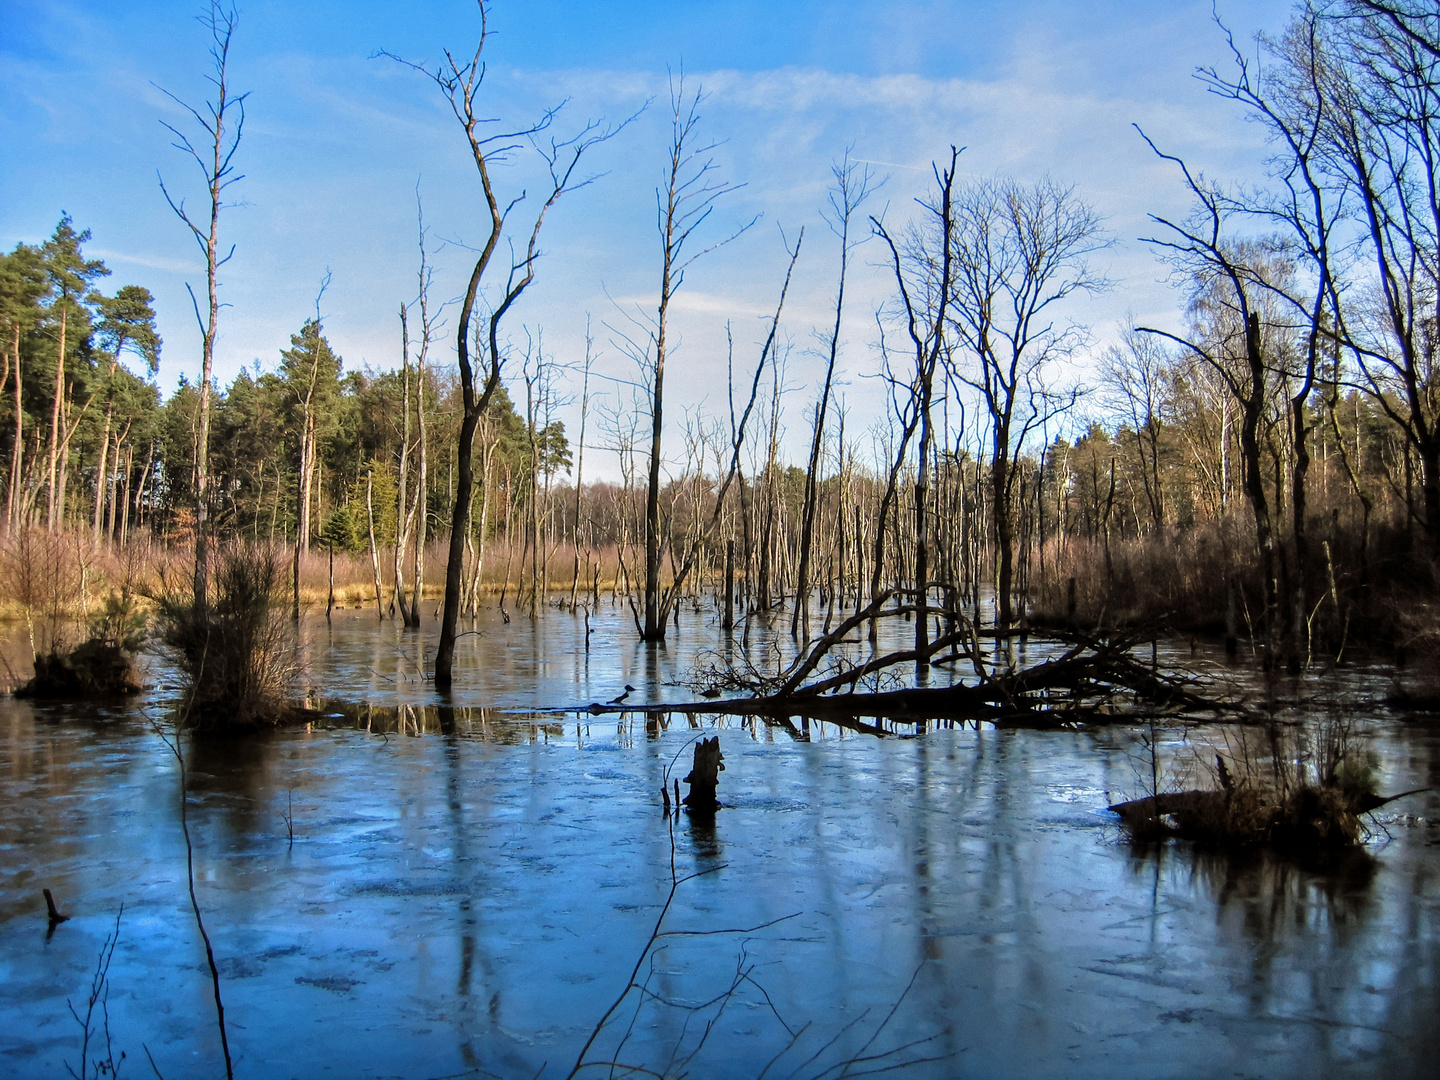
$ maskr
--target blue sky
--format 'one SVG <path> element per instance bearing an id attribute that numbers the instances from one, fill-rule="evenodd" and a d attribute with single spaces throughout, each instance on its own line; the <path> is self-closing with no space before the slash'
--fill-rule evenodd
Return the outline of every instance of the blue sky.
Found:
<path id="1" fill-rule="evenodd" d="M 819 218 L 832 162 L 847 149 L 889 178 L 869 210 L 903 224 L 928 182 L 930 162 L 959 143 L 966 175 L 1054 176 L 1099 208 L 1118 243 L 1101 260 L 1116 288 L 1076 312 L 1102 347 L 1127 315 L 1174 324 L 1180 301 L 1146 245 L 1147 213 L 1183 214 L 1183 191 L 1132 130 L 1133 123 L 1210 175 L 1255 180 L 1266 152 L 1258 130 L 1190 77 L 1195 67 L 1228 59 L 1208 3 L 878 2 L 711 0 L 621 3 L 499 0 L 493 5 L 487 104 L 495 115 L 518 123 L 567 98 L 557 129 L 630 115 L 650 98 L 657 103 L 589 161 L 597 182 L 563 201 L 546 225 L 539 278 L 509 324 L 513 337 L 543 327 L 545 350 L 562 363 L 578 360 L 589 314 L 604 374 L 623 381 L 635 372 L 606 329 L 653 305 L 660 272 L 654 198 L 665 158 L 667 67 L 707 91 L 702 124 L 723 175 L 745 186 L 716 209 L 714 235 L 763 214 L 747 235 L 694 267 L 674 313 L 679 339 L 666 394 L 676 454 L 685 410 L 724 410 L 724 322 L 732 320 L 739 359 L 752 362 L 785 265 L 779 230 L 808 232 L 786 315 L 789 445 L 799 447 L 820 359 L 810 353 L 833 291 L 837 245 Z M 236 255 L 222 276 L 224 311 L 215 373 L 227 383 L 243 364 L 271 365 L 310 312 L 326 269 L 333 277 L 323 305 L 327 335 L 350 367 L 393 368 L 399 359 L 398 306 L 415 295 L 417 183 L 435 252 L 435 298 L 446 301 L 463 290 L 467 244 L 483 239 L 483 208 L 460 130 L 432 83 L 373 53 L 383 49 L 433 64 L 443 48 L 472 51 L 478 21 L 468 0 L 387 3 L 242 1 L 232 60 L 232 85 L 250 94 L 235 199 L 221 226 Z M 165 389 L 199 371 L 199 337 L 184 284 L 204 289 L 203 260 L 162 199 L 155 176 L 198 201 L 204 190 L 160 123 L 185 121 L 156 85 L 196 104 L 206 95 L 206 37 L 190 1 L 101 5 L 0 1 L 0 246 L 43 240 L 66 210 L 115 272 L 108 285 L 139 283 L 154 291 L 165 344 L 159 381 Z M 874 310 L 889 290 L 876 245 L 861 249 L 842 361 L 853 433 L 883 415 L 873 372 Z M 1288 2 L 1220 3 L 1220 11 L 1241 42 L 1285 25 Z M 535 185 L 534 167 L 525 158 L 496 174 L 502 194 Z M 613 475 L 614 464 L 595 454 L 587 467 Z M 560 408 L 573 434 L 575 403 Z"/>

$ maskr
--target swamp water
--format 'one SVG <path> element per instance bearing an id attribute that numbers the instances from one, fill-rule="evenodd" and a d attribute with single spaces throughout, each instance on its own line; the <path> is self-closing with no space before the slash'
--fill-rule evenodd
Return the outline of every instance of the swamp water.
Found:
<path id="1" fill-rule="evenodd" d="M 486 622 L 460 645 L 454 711 L 440 710 L 422 674 L 435 625 L 408 634 L 358 611 L 306 622 L 303 650 L 319 700 L 347 701 L 320 724 L 245 741 L 196 741 L 187 749 L 196 888 L 219 966 L 237 1077 L 564 1077 L 637 966 L 645 991 L 627 996 L 586 1057 L 696 1076 L 836 1077 L 841 1075 L 1154 1077 L 1433 1076 L 1440 1057 L 1440 829 L 1440 794 L 1404 800 L 1364 850 L 1309 866 L 1260 853 L 1224 858 L 1175 843 L 1144 853 L 1124 842 L 1105 804 L 1141 792 L 1150 763 L 1134 728 L 1044 732 L 939 726 L 914 737 L 879 738 L 825 723 L 623 718 L 532 711 L 611 698 L 630 682 L 634 700 L 692 699 L 678 681 L 719 638 L 711 620 L 692 616 L 663 651 L 638 647 L 626 613 L 602 607 L 586 652 L 583 622 L 561 612 Z M 176 762 L 146 720 L 165 713 L 172 675 L 155 664 L 152 692 L 132 708 L 0 702 L 0 1074 L 27 1077 L 79 1072 L 80 1026 L 99 951 L 124 906 L 107 984 L 110 1039 L 129 1076 L 151 1075 L 146 1050 L 166 1078 L 224 1075 L 207 964 L 188 902 Z M 1362 703 L 1384 680 L 1348 671 L 1383 792 L 1440 784 L 1440 728 Z M 668 769 L 683 777 L 697 733 L 719 733 L 726 763 L 714 825 L 662 816 L 658 792 Z M 1201 760 L 1218 731 L 1167 731 L 1164 761 Z M 73 916 L 47 936 L 42 886 Z M 677 879 L 657 940 L 645 949 Z"/>

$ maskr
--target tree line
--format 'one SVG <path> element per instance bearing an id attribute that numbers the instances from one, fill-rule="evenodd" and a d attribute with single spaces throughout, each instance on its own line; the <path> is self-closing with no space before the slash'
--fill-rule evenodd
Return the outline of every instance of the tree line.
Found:
<path id="1" fill-rule="evenodd" d="M 1046 613 L 1139 613 L 1142 582 L 1212 561 L 1188 597 L 1161 590 L 1197 626 L 1241 608 L 1268 652 L 1296 659 L 1395 592 L 1436 586 L 1427 570 L 1440 542 L 1440 409 L 1434 364 L 1440 323 L 1440 15 L 1420 3 L 1350 0 L 1302 6 L 1280 37 L 1259 39 L 1258 60 L 1229 40 L 1230 63 L 1197 72 L 1204 88 L 1266 130 L 1265 181 L 1242 185 L 1209 178 L 1144 135 L 1191 198 L 1185 217 L 1154 217 L 1151 242 L 1186 299 L 1180 328 L 1130 325 L 1097 357 L 1084 318 L 1087 298 L 1118 287 L 1093 268 L 1112 238 L 1084 196 L 1055 179 L 961 178 L 958 149 L 939 162 L 905 222 L 866 214 L 876 178 L 847 159 L 836 166 L 826 214 L 836 252 L 835 325 L 816 330 L 827 370 L 806 407 L 811 453 L 801 464 L 780 460 L 789 350 L 778 328 L 804 234 L 786 240 L 788 263 L 758 356 L 732 356 L 730 415 L 686 418 L 681 453 L 662 439 L 670 306 L 690 264 L 749 228 L 712 233 L 711 210 L 735 188 L 719 174 L 700 124 L 701 93 L 672 80 L 666 170 L 657 194 L 660 281 L 655 316 L 616 336 L 641 373 L 632 402 L 590 393 L 592 352 L 557 363 L 534 327 L 515 338 L 504 322 L 536 273 L 535 250 L 549 207 L 590 178 L 578 171 L 587 152 L 626 126 L 589 123 L 567 138 L 551 136 L 558 111 L 512 129 L 487 118 L 481 104 L 488 12 L 473 56 L 426 69 L 463 131 L 489 215 L 489 231 L 455 312 L 454 365 L 442 360 L 422 227 L 419 291 L 398 309 L 398 370 L 348 373 L 325 339 L 319 303 L 272 368 L 241 372 L 227 388 L 184 383 L 166 400 L 126 359 L 155 370 L 160 348 L 148 292 L 135 285 L 104 294 L 105 267 L 82 254 L 87 236 L 64 217 L 50 241 L 18 247 L 0 262 L 6 527 L 86 528 L 122 542 L 137 530 L 198 545 L 209 534 L 292 544 L 299 565 L 312 544 L 369 559 L 375 588 L 408 623 L 417 620 L 430 540 L 445 546 L 445 628 L 480 602 L 487 547 L 503 536 L 519 592 L 537 606 L 560 585 L 572 605 L 606 585 L 631 603 L 639 636 L 658 641 L 696 585 L 726 586 L 725 621 L 788 601 L 792 633 L 806 636 L 899 591 L 915 606 L 916 651 L 924 656 L 963 609 L 980 621 L 981 583 L 994 587 L 990 620 L 1000 634 Z M 876 318 L 877 365 L 890 390 L 886 419 L 857 433 L 833 384 L 848 269 L 861 242 L 889 268 L 893 293 Z M 493 154 L 533 146 L 552 180 L 543 202 L 504 199 L 489 171 Z M 212 193 L 225 183 L 238 132 L 212 120 Z M 619 456 L 619 483 L 584 481 L 586 440 Z M 197 120 L 221 117 L 232 16 L 211 20 L 221 99 Z M 572 446 L 556 414 L 563 380 L 582 403 L 579 440 Z M 217 248 L 211 234 L 191 225 L 213 265 Z"/>

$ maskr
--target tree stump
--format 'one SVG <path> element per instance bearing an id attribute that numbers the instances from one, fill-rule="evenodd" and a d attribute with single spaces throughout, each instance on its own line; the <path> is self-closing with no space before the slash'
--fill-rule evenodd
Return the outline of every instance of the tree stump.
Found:
<path id="1" fill-rule="evenodd" d="M 718 772 L 724 771 L 723 756 L 721 752 L 718 736 L 707 739 L 702 738 L 695 746 L 692 770 L 683 780 L 691 789 L 683 801 L 693 814 L 713 815 L 720 805 L 716 797 L 718 782 Z"/>

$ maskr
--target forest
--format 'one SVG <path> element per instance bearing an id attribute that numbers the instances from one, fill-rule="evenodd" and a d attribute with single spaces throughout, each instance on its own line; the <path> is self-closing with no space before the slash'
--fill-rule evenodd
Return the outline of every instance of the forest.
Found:
<path id="1" fill-rule="evenodd" d="M 1086 320 L 1086 298 L 1126 288 L 1092 268 L 1113 238 L 1083 193 L 1057 179 L 961 178 L 953 149 L 902 225 L 869 216 L 876 174 L 846 157 L 835 166 L 825 215 L 838 242 L 832 326 L 806 327 L 830 362 L 822 384 L 797 388 L 786 377 L 785 276 L 759 357 L 732 354 L 729 416 L 690 415 L 662 430 L 668 308 L 690 263 L 734 237 L 706 234 L 708 212 L 735 187 L 714 170 L 695 87 L 671 78 L 669 166 L 658 195 L 662 282 L 657 313 L 631 339 L 637 391 L 592 387 L 589 357 L 554 357 L 537 328 L 502 321 L 536 272 L 535 249 L 547 209 L 576 185 L 583 156 L 624 124 L 546 143 L 548 123 L 496 135 L 479 118 L 484 32 L 473 60 L 425 70 L 461 120 L 494 221 L 464 301 L 438 304 L 422 221 L 416 295 L 397 301 L 394 369 L 349 369 L 325 339 L 322 285 L 313 317 L 227 386 L 183 380 L 164 396 L 154 380 L 162 347 L 146 287 L 111 284 L 111 270 L 85 253 L 91 235 L 65 215 L 50 238 L 18 245 L 0 261 L 0 428 L 5 530 L 73 534 L 116 548 L 203 549 L 206 537 L 244 539 L 293 549 L 294 604 L 327 596 L 412 622 L 453 577 L 456 615 L 483 603 L 572 606 L 603 589 L 629 598 L 641 638 L 659 639 L 678 595 L 731 582 L 745 611 L 763 616 L 795 600 L 791 632 L 809 634 L 812 603 L 828 622 L 893 587 L 980 621 L 980 583 L 994 586 L 993 626 L 1163 623 L 1181 631 L 1242 634 L 1293 664 L 1340 653 L 1355 634 L 1409 648 L 1429 639 L 1440 528 L 1440 415 L 1435 368 L 1440 192 L 1440 23 L 1422 5 L 1358 2 L 1306 7 L 1253 59 L 1232 41 L 1228 62 L 1197 73 L 1217 102 L 1265 128 L 1267 183 L 1257 187 L 1208 177 L 1151 143 L 1192 202 L 1185 218 L 1154 217 L 1150 241 L 1185 306 L 1180 330 L 1132 325 L 1102 349 Z M 171 202 L 210 260 L 206 371 L 220 313 L 221 203 L 242 134 L 225 65 L 233 22 L 212 16 L 218 97 L 179 144 L 209 169 L 210 225 Z M 863 257 L 886 265 L 894 287 L 866 344 L 889 391 L 888 416 L 867 423 L 841 412 L 831 385 L 855 249 L 868 240 Z M 554 191 L 524 233 L 501 213 L 487 154 L 528 138 L 549 166 Z M 784 460 L 779 432 L 798 423 L 809 433 L 809 460 Z M 586 479 L 585 450 L 619 460 L 619 482 Z M 555 418 L 560 397 L 582 401 L 578 433 Z M 458 304 L 457 360 L 437 309 Z M 509 266 L 489 262 L 502 237 L 520 252 Z"/>

